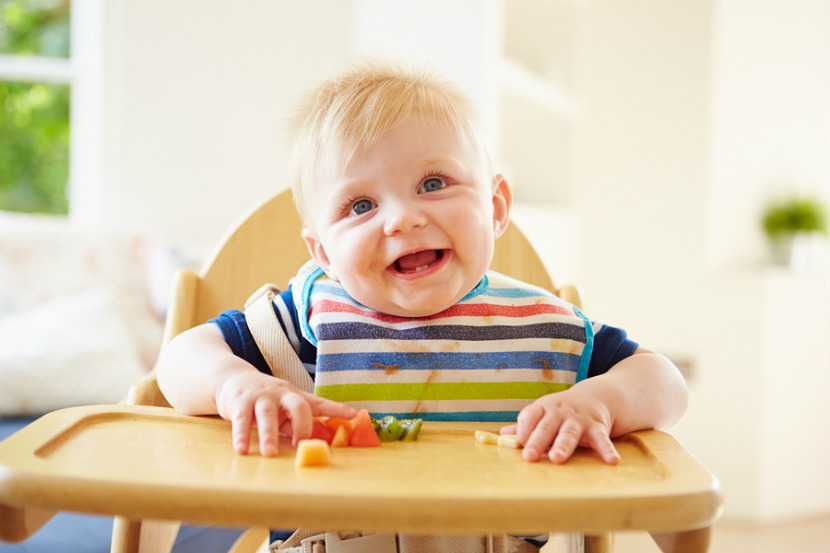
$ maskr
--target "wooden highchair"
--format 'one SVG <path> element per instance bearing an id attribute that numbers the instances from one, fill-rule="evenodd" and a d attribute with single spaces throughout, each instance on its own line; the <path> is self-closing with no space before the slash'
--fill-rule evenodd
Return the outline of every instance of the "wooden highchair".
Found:
<path id="1" fill-rule="evenodd" d="M 115 516 L 112 550 L 117 553 L 170 551 L 179 523 L 260 528 L 242 536 L 233 551 L 260 545 L 268 528 L 321 527 L 442 534 L 566 532 L 583 534 L 586 551 L 611 551 L 611 532 L 634 530 L 650 531 L 663 552 L 706 552 L 711 525 L 720 514 L 722 502 L 717 481 L 668 434 L 655 431 L 638 432 L 615 441 L 623 460 L 616 466 L 605 466 L 591 451 L 581 450 L 565 465 L 522 462 L 517 451 L 485 450 L 472 437 L 473 429 L 498 429 L 493 423 L 425 423 L 420 438 L 404 447 L 338 450 L 331 470 L 294 469 L 290 445 L 281 446 L 279 457 L 237 456 L 232 452 L 229 423 L 216 417 L 188 417 L 175 413 L 163 397 L 153 374 L 133 386 L 124 405 L 72 408 L 51 413 L 0 444 L 0 540 L 18 541 L 32 534 L 58 509 Z M 241 308 L 249 295 L 267 281 L 282 288 L 310 256 L 300 236 L 301 223 L 288 190 L 261 203 L 227 234 L 200 273 L 184 269 L 177 274 L 165 329 L 165 341 L 213 317 L 226 308 Z M 492 269 L 549 290 L 581 308 L 580 291 L 574 287 L 555 288 L 547 270 L 521 231 L 513 224 L 497 242 Z"/>

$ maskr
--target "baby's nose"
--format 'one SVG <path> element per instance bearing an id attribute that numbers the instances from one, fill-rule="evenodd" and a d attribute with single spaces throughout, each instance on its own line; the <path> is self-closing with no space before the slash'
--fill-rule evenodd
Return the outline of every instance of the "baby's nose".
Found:
<path id="1" fill-rule="evenodd" d="M 422 210 L 406 205 L 392 205 L 387 207 L 386 217 L 384 227 L 384 231 L 387 236 L 391 236 L 402 233 L 408 232 L 414 229 L 425 226 L 427 222 L 427 216 Z"/>

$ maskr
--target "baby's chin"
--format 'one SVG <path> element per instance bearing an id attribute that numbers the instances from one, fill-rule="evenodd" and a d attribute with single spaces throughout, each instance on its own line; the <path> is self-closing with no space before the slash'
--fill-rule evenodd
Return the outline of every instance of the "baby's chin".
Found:
<path id="1" fill-rule="evenodd" d="M 438 314 L 448 309 L 459 301 L 453 298 L 438 302 L 433 298 L 421 302 L 405 300 L 396 301 L 390 299 L 383 301 L 379 301 L 375 298 L 364 301 L 352 296 L 361 304 L 379 313 L 406 318 L 418 318 L 427 317 Z"/>
<path id="2" fill-rule="evenodd" d="M 420 318 L 432 316 L 440 313 L 446 310 L 454 304 L 450 302 L 448 305 L 443 305 L 438 307 L 430 306 L 389 305 L 376 307 L 368 306 L 377 311 L 389 315 L 407 318 Z"/>

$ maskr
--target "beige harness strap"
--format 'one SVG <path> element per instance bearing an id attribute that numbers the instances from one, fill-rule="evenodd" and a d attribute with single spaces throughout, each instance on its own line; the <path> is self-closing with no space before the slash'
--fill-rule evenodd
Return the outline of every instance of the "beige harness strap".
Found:
<path id="1" fill-rule="evenodd" d="M 314 386 L 313 381 L 286 337 L 274 311 L 273 298 L 280 292 L 278 288 L 271 284 L 265 284 L 247 300 L 245 307 L 245 318 L 252 335 L 257 345 L 275 377 L 291 382 L 298 388 L 313 394 Z"/>
<path id="2" fill-rule="evenodd" d="M 399 553 L 439 552 L 444 553 L 456 552 L 487 553 L 495 552 L 492 548 L 488 547 L 492 540 L 488 536 L 480 535 L 473 536 L 445 535 L 436 536 L 426 535 L 412 535 L 402 534 L 398 536 Z"/>
<path id="3" fill-rule="evenodd" d="M 284 543 L 272 544 L 270 553 L 538 553 L 539 549 L 528 542 L 505 534 L 469 536 L 463 535 L 445 536 L 397 534 L 397 536 L 388 534 L 370 534 L 362 535 L 352 532 L 332 533 L 334 532 L 316 533 L 304 530 L 299 530 Z"/>

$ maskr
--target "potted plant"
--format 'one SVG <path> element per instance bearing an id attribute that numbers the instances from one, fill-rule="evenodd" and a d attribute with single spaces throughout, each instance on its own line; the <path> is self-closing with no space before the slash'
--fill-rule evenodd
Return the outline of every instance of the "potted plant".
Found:
<path id="1" fill-rule="evenodd" d="M 827 208 L 818 199 L 794 196 L 781 201 L 771 203 L 765 208 L 762 218 L 762 226 L 770 244 L 771 261 L 775 264 L 799 268 L 806 265 L 810 244 L 816 236 L 826 236 L 828 232 Z"/>

